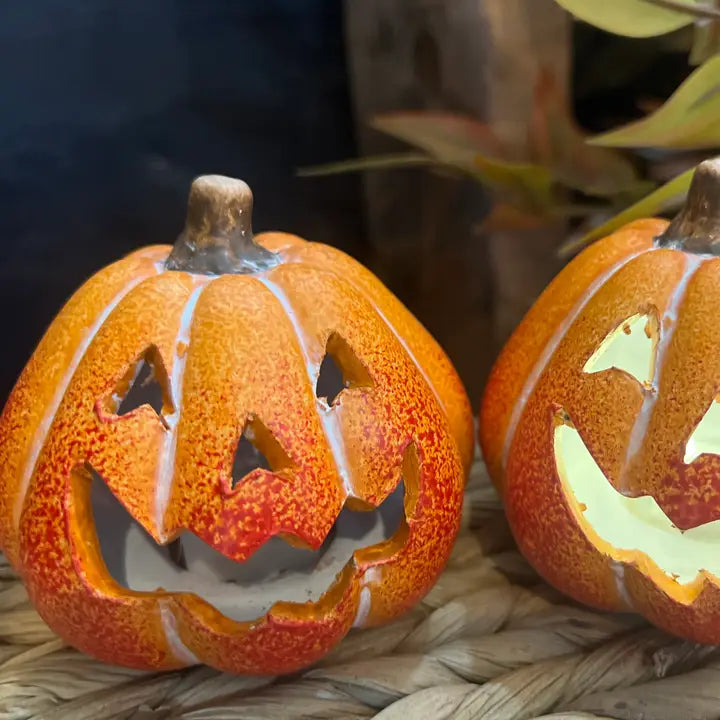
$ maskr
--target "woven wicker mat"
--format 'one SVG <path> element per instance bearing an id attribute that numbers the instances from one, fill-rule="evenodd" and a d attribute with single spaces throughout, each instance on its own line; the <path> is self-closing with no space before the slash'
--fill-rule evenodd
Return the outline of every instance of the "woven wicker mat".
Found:
<path id="1" fill-rule="evenodd" d="M 63 646 L 30 607 L 24 590 L 4 561 L 0 565 L 0 720 L 92 720 L 201 720 L 359 718 L 443 720 L 447 718 L 495 720 L 620 718 L 638 720 L 684 720 L 720 718 L 720 651 L 671 638 L 634 617 L 598 614 L 574 605 L 544 585 L 515 550 L 497 497 L 478 458 L 468 486 L 461 533 L 447 569 L 423 603 L 397 622 L 383 628 L 354 632 L 321 664 L 299 675 L 282 679 L 233 677 L 202 667 L 166 674 L 149 674 L 101 664 Z"/>

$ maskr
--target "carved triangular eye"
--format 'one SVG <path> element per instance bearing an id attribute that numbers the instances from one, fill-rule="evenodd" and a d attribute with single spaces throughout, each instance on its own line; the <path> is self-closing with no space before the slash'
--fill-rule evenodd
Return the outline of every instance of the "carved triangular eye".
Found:
<path id="1" fill-rule="evenodd" d="M 346 341 L 336 333 L 332 333 L 329 337 L 326 346 L 326 353 L 321 364 L 316 387 L 316 394 L 318 398 L 325 399 L 328 405 L 332 405 L 342 390 L 355 387 L 371 387 L 373 382 L 366 368 Z"/>
<path id="2" fill-rule="evenodd" d="M 585 373 L 595 373 L 614 368 L 625 372 L 645 386 L 652 384 L 655 366 L 657 345 L 659 336 L 659 325 L 656 313 L 637 314 L 628 318 L 606 336 L 590 357 L 583 369 Z"/>
<path id="3" fill-rule="evenodd" d="M 168 389 L 168 378 L 156 349 L 150 347 L 129 370 L 116 387 L 109 402 L 111 411 L 120 416 L 127 415 L 143 405 L 149 405 L 162 420 L 162 414 L 170 405 Z"/>
<path id="4" fill-rule="evenodd" d="M 273 435 L 257 417 L 251 416 L 245 426 L 238 442 L 233 461 L 230 489 L 235 489 L 244 478 L 257 469 L 279 471 L 288 467 L 292 464 L 289 458 Z"/>
<path id="5" fill-rule="evenodd" d="M 127 393 L 119 405 L 117 415 L 124 415 L 146 404 L 151 406 L 157 414 L 161 413 L 163 405 L 163 391 L 155 377 L 153 367 L 144 359 L 139 363 L 138 371 L 129 388 Z"/>
<path id="6" fill-rule="evenodd" d="M 330 354 L 326 354 L 321 364 L 316 389 L 316 394 L 318 398 L 325 398 L 328 405 L 332 405 L 338 394 L 345 388 L 345 384 L 342 372 L 334 359 Z"/>

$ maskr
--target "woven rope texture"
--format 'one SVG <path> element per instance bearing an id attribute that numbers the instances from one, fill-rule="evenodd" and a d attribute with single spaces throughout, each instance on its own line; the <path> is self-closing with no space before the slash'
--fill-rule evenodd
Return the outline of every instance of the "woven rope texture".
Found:
<path id="1" fill-rule="evenodd" d="M 168 674 L 151 674 L 104 665 L 69 649 L 50 631 L 31 608 L 22 585 L 0 555 L 0 720 L 234 720 L 299 719 L 460 720 L 580 720 L 616 718 L 626 720 L 720 720 L 720 653 L 717 648 L 693 645 L 652 629 L 636 617 L 600 614 L 578 607 L 543 584 L 515 549 L 497 496 L 478 457 L 467 489 L 462 531 L 446 571 L 421 605 L 388 627 L 354 632 L 320 664 L 296 676 L 283 678 L 240 678 L 199 667 Z"/>

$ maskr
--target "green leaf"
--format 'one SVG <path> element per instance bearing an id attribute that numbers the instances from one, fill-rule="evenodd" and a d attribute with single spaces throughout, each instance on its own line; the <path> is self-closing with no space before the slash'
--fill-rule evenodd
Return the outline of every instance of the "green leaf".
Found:
<path id="1" fill-rule="evenodd" d="M 384 155 L 372 156 L 364 158 L 352 159 L 298 169 L 297 175 L 303 177 L 316 177 L 349 173 L 410 167 L 428 166 L 436 164 L 436 160 L 426 155 L 418 153 L 400 153 Z"/>
<path id="2" fill-rule="evenodd" d="M 658 188 L 650 194 L 592 230 L 580 238 L 569 242 L 560 247 L 561 256 L 572 254 L 596 239 L 607 236 L 616 230 L 633 221 L 642 218 L 656 216 L 665 212 L 676 209 L 681 205 L 685 197 L 696 168 L 691 168 Z"/>
<path id="3" fill-rule="evenodd" d="M 708 149 L 720 146 L 720 55 L 715 55 L 692 73 L 663 106 L 645 118 L 591 139 L 592 144 L 619 147 L 649 147 L 683 149 Z"/>
<path id="4" fill-rule="evenodd" d="M 653 5 L 643 0 L 556 0 L 556 2 L 571 13 L 577 18 L 609 32 L 629 37 L 651 37 L 669 33 L 693 22 L 693 16 L 670 9 Z M 689 0 L 688 5 L 690 9 L 696 2 Z"/>
<path id="5" fill-rule="evenodd" d="M 491 129 L 487 125 L 472 118 L 457 114 L 417 111 L 419 112 L 400 112 L 377 116 L 370 123 L 373 128 L 422 150 L 444 163 L 472 168 L 476 156 L 502 157 L 504 153 L 500 142 Z"/>
<path id="6" fill-rule="evenodd" d="M 489 158 L 477 155 L 474 160 L 474 169 L 468 173 L 479 182 L 498 192 L 503 193 L 508 203 L 522 207 L 531 208 L 538 211 L 549 207 L 554 203 L 553 180 L 550 170 L 542 166 L 528 163 L 519 163 Z"/>
<path id="7" fill-rule="evenodd" d="M 492 190 L 523 206 L 539 208 L 552 204 L 552 177 L 549 170 L 538 165 L 509 162 L 500 158 L 500 143 L 486 125 L 467 117 L 444 113 L 407 112 L 381 116 L 374 119 L 373 127 L 428 153 L 400 153 L 348 160 L 300 169 L 298 174 L 305 177 L 419 166 L 430 166 L 436 169 L 444 168 L 468 176 Z"/>

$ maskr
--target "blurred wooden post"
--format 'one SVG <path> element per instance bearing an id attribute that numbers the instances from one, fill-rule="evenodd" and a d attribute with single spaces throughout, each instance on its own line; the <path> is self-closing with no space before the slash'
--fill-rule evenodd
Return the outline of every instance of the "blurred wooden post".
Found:
<path id="1" fill-rule="evenodd" d="M 534 81 L 541 69 L 549 70 L 567 94 L 570 75 L 571 17 L 552 0 L 480 0 L 491 31 L 493 51 L 488 54 L 487 76 L 493 80 L 488 83 L 487 121 L 509 148 L 513 148 L 515 160 L 529 160 L 528 132 L 533 103 Z M 535 299 L 561 267 L 556 251 L 565 229 L 562 222 L 535 230 L 495 233 L 488 238 L 496 282 L 494 321 L 494 340 L 497 347 L 504 342 Z"/>
<path id="2" fill-rule="evenodd" d="M 346 0 L 347 47 L 360 153 L 366 155 L 407 148 L 369 129 L 366 122 L 377 113 L 408 110 L 444 110 L 469 114 L 489 124 L 518 160 L 528 159 L 527 131 L 533 103 L 534 82 L 540 68 L 550 70 L 563 88 L 569 77 L 570 19 L 553 0 Z M 478 237 L 471 229 L 488 206 L 480 189 L 434 176 L 422 170 L 367 173 L 365 179 L 368 225 L 380 272 L 445 346 L 458 367 L 475 403 L 496 350 L 559 266 L 554 252 L 563 228 L 544 228 L 538 231 Z M 402 275 L 403 270 L 416 275 L 415 283 Z"/>

